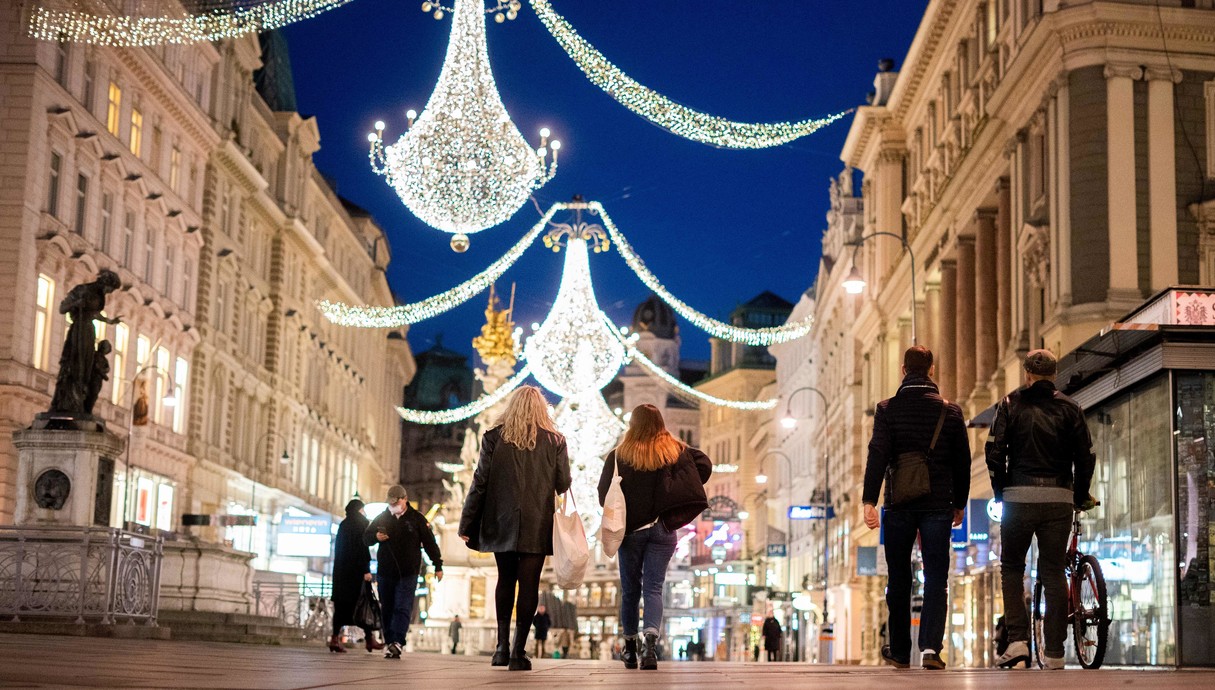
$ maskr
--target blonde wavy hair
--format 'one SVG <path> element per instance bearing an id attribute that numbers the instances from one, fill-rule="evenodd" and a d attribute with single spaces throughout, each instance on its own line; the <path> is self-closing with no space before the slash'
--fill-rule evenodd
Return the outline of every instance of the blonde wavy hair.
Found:
<path id="1" fill-rule="evenodd" d="M 512 394 L 505 410 L 498 421 L 502 429 L 501 434 L 504 441 L 521 449 L 535 450 L 538 430 L 542 429 L 561 436 L 550 415 L 548 402 L 536 386 L 524 385 Z"/>
<path id="2" fill-rule="evenodd" d="M 653 471 L 674 463 L 686 447 L 685 443 L 671 435 L 665 426 L 664 420 L 658 408 L 649 404 L 643 404 L 635 408 L 631 414 L 628 428 L 622 440 L 616 449 L 616 456 L 619 460 L 640 471 Z"/>

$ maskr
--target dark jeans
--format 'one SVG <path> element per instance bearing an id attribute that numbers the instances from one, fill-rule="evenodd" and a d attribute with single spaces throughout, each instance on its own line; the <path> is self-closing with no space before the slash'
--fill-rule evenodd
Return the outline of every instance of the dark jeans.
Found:
<path id="1" fill-rule="evenodd" d="M 1065 503 L 1022 503 L 1005 501 L 1001 525 L 1002 550 L 1001 555 L 1002 591 L 1005 609 L 1005 623 L 1009 641 L 1030 641 L 1030 624 L 1027 610 L 1024 583 L 1025 561 L 1032 539 L 1036 534 L 1038 542 L 1038 578 L 1044 585 L 1045 610 L 1044 619 L 1045 655 L 1055 658 L 1063 658 L 1067 631 L 1067 587 L 1065 575 L 1066 555 L 1073 514 L 1072 505 Z"/>
<path id="2" fill-rule="evenodd" d="M 677 534 L 666 529 L 660 522 L 653 526 L 625 535 L 618 552 L 618 562 L 622 588 L 620 620 L 626 637 L 638 635 L 639 607 L 644 594 L 644 632 L 659 635 L 662 627 L 663 605 L 663 590 L 668 564 L 676 549 Z"/>
<path id="3" fill-rule="evenodd" d="M 766 649 L 767 655 L 767 662 L 774 662 L 779 661 L 779 650 L 775 649 Z"/>
<path id="4" fill-rule="evenodd" d="M 889 611 L 888 628 L 891 653 L 896 659 L 907 660 L 910 656 L 911 597 L 913 577 L 911 561 L 912 550 L 919 536 L 925 583 L 918 642 L 920 650 L 930 649 L 941 653 L 948 607 L 947 594 L 948 573 L 952 554 L 951 546 L 952 510 L 918 511 L 889 509 L 885 511 L 884 531 L 885 553 L 889 572 L 886 599 Z"/>
<path id="5" fill-rule="evenodd" d="M 377 581 L 382 611 L 383 636 L 385 644 L 395 643 L 404 645 L 411 621 L 417 580 L 416 574 L 403 577 L 394 577 L 377 574 Z"/>

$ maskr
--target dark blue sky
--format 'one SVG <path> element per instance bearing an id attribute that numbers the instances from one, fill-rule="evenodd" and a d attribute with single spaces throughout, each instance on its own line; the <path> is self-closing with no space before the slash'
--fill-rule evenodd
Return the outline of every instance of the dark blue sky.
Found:
<path id="1" fill-rule="evenodd" d="M 548 126 L 563 143 L 557 177 L 534 195 L 542 208 L 578 193 L 602 203 L 650 268 L 674 294 L 701 311 L 723 320 L 735 306 L 768 289 L 795 303 L 817 272 L 829 179 L 840 171 L 839 152 L 852 117 L 778 148 L 743 151 L 717 149 L 674 136 L 633 114 L 588 82 L 525 4 L 517 20 L 487 26 L 490 57 L 501 96 L 516 125 L 532 143 L 540 126 Z M 584 37 L 633 78 L 690 107 L 740 121 L 780 121 L 822 116 L 864 103 L 880 57 L 894 57 L 900 66 L 928 0 L 812 0 L 613 2 L 554 0 L 553 5 Z M 287 29 L 300 112 L 317 117 L 322 147 L 315 157 L 318 167 L 337 182 L 339 193 L 371 211 L 388 235 L 394 255 L 388 278 L 401 300 L 409 303 L 448 289 L 486 267 L 539 218 L 530 203 L 506 223 L 474 235 L 468 252 L 457 255 L 448 248 L 449 235 L 418 222 L 368 164 L 366 136 L 376 119 L 385 119 L 392 140 L 404 129 L 406 109 L 422 110 L 439 75 L 451 25 L 450 16 L 439 22 L 420 11 L 420 0 L 361 0 Z M 563 258 L 537 244 L 503 277 L 500 292 L 517 282 L 516 321 L 524 325 L 543 319 L 557 291 Z M 648 293 L 614 250 L 590 258 L 599 304 L 621 324 Z M 470 342 L 483 322 L 484 294 L 448 313 L 412 327 L 408 338 L 415 353 L 430 348 L 439 332 L 446 347 L 472 354 Z M 682 328 L 684 358 L 708 358 L 707 335 L 685 323 Z"/>

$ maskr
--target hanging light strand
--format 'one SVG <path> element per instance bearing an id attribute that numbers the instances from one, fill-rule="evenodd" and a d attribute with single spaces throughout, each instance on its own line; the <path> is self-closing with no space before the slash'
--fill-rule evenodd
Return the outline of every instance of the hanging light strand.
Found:
<path id="1" fill-rule="evenodd" d="M 211 0 L 203 5 L 209 9 L 197 13 L 183 12 L 180 2 L 160 2 L 153 6 L 164 5 L 159 14 L 99 14 L 90 10 L 101 3 L 83 3 L 78 0 L 39 0 L 31 10 L 27 27 L 28 34 L 35 39 L 84 43 L 106 46 L 140 47 L 168 44 L 195 44 L 271 30 L 312 17 L 345 4 L 352 0 L 268 0 L 257 5 L 248 0 Z"/>
<path id="2" fill-rule="evenodd" d="M 846 116 L 851 110 L 821 118 L 790 122 L 760 123 L 742 123 L 697 111 L 679 104 L 632 79 L 577 33 L 565 19 L 554 11 L 548 0 L 530 0 L 533 9 L 546 28 L 592 83 L 637 115 L 677 135 L 702 143 L 725 148 L 748 149 L 777 146 L 807 135 Z"/>
<path id="3" fill-rule="evenodd" d="M 518 372 L 491 393 L 485 395 L 461 407 L 444 410 L 432 411 L 398 407 L 397 411 L 404 420 L 415 423 L 431 425 L 451 424 L 474 416 L 488 409 L 503 399 L 516 388 L 531 374 L 527 366 L 523 366 Z"/>
<path id="4" fill-rule="evenodd" d="M 544 229 L 555 213 L 565 208 L 565 204 L 555 204 L 510 250 L 480 273 L 450 290 L 414 303 L 390 307 L 375 307 L 355 306 L 324 300 L 318 302 L 318 308 L 328 320 L 338 325 L 366 328 L 393 328 L 415 323 L 445 312 L 465 302 L 484 291 L 518 260 Z"/>
<path id="5" fill-rule="evenodd" d="M 676 297 L 665 288 L 655 275 L 648 270 L 643 261 L 634 251 L 610 217 L 598 202 L 590 202 L 589 206 L 599 214 L 612 242 L 629 267 L 647 287 L 651 289 L 676 312 L 697 327 L 720 339 L 751 345 L 764 346 L 795 340 L 809 334 L 814 319 L 810 316 L 803 320 L 778 326 L 754 329 L 735 326 L 712 318 L 694 309 Z"/>

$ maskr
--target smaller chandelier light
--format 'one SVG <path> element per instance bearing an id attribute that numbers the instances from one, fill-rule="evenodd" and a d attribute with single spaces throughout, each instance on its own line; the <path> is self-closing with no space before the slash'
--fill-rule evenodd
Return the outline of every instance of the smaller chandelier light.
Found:
<path id="1" fill-rule="evenodd" d="M 436 87 L 421 115 L 408 112 L 409 129 L 394 144 L 384 145 L 384 122 L 375 122 L 375 131 L 369 135 L 371 168 L 385 177 L 409 210 L 428 225 L 452 234 L 451 248 L 458 252 L 468 249 L 468 235 L 498 225 L 513 216 L 533 192 L 555 176 L 560 141 L 550 141 L 548 128 L 541 129 L 539 148 L 532 149 L 512 121 L 499 96 L 489 62 L 482 0 L 456 0 L 448 49 Z M 444 10 L 430 2 L 438 18 Z"/>

